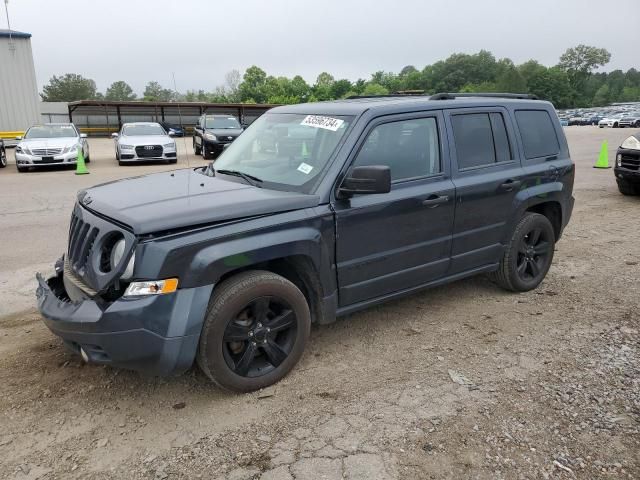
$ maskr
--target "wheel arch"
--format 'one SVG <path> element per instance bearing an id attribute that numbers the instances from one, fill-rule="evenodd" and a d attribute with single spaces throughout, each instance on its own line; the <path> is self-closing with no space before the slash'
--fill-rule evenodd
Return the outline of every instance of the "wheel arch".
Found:
<path id="1" fill-rule="evenodd" d="M 562 208 L 560 202 L 556 200 L 551 201 L 546 201 L 530 205 L 525 212 L 537 213 L 546 217 L 550 222 L 554 230 L 555 240 L 558 241 L 562 232 Z"/>

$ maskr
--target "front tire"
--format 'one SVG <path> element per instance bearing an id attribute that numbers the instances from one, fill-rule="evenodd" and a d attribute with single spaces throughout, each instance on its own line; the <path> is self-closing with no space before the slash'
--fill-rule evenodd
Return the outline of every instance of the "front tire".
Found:
<path id="1" fill-rule="evenodd" d="M 201 149 L 197 144 L 194 136 L 193 143 L 193 147 L 195 156 L 196 155 L 200 155 L 201 153 Z"/>
<path id="2" fill-rule="evenodd" d="M 308 304 L 303 294 L 293 283 L 281 276 L 267 271 L 246 271 L 226 280 L 214 290 L 201 335 L 197 358 L 198 364 L 207 377 L 222 388 L 239 392 L 250 392 L 273 384 L 282 379 L 294 367 L 301 357 L 310 333 L 311 320 Z"/>
<path id="3" fill-rule="evenodd" d="M 7 158 L 6 153 L 3 149 L 1 152 L 0 150 L 0 168 L 5 168 L 7 165 Z"/>
<path id="4" fill-rule="evenodd" d="M 517 225 L 510 241 L 506 248 L 497 271 L 492 273 L 492 279 L 502 288 L 516 292 L 525 292 L 536 288 L 545 277 L 552 263 L 555 247 L 555 233 L 550 221 L 543 215 L 535 213 L 526 213 Z"/>

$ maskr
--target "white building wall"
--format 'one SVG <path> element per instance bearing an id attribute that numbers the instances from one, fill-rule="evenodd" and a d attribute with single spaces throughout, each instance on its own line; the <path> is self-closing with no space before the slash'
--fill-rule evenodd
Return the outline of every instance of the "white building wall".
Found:
<path id="1" fill-rule="evenodd" d="M 25 131 L 31 124 L 40 123 L 39 98 L 35 74 L 35 70 L 30 39 L 13 37 L 12 41 L 14 48 L 10 48 L 10 38 L 0 37 L 0 132 L 7 131 Z"/>

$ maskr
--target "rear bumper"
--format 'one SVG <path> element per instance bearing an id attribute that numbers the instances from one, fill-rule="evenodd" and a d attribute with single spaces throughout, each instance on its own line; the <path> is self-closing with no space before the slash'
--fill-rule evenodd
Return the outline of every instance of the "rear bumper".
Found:
<path id="1" fill-rule="evenodd" d="M 82 350 L 89 362 L 114 366 L 138 371 L 150 375 L 166 376 L 182 373 L 192 367 L 212 286 L 183 289 L 169 295 L 121 299 L 102 305 L 92 299 L 73 304 L 67 298 L 61 273 L 45 281 L 38 273 L 37 303 L 45 324 L 53 333 L 61 338 L 69 348 L 78 353 Z"/>

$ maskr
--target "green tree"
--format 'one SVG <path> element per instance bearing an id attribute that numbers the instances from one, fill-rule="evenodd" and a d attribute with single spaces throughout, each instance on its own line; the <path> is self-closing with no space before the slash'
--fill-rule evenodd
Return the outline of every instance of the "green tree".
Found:
<path id="1" fill-rule="evenodd" d="M 145 88 L 143 96 L 145 101 L 163 101 L 167 102 L 175 99 L 176 93 L 172 90 L 163 88 L 158 82 L 152 81 L 147 84 Z"/>
<path id="2" fill-rule="evenodd" d="M 561 56 L 558 66 L 565 71 L 566 71 L 570 82 L 575 91 L 581 92 L 587 79 L 596 68 L 606 65 L 610 61 L 611 55 L 606 49 L 581 44 L 576 47 L 567 49 Z"/>
<path id="3" fill-rule="evenodd" d="M 241 101 L 245 103 L 251 103 L 252 100 L 255 103 L 265 103 L 267 98 L 265 91 L 266 75 L 265 71 L 256 66 L 251 66 L 244 73 L 242 82 L 238 85 L 238 93 Z"/>
<path id="4" fill-rule="evenodd" d="M 383 86 L 379 84 L 375 83 L 368 83 L 362 92 L 362 95 L 384 95 L 389 93 L 389 90 Z"/>
<path id="5" fill-rule="evenodd" d="M 126 82 L 122 81 L 117 81 L 113 83 L 107 89 L 105 95 L 105 100 L 116 101 L 128 101 L 135 100 L 137 96 L 132 89 Z"/>
<path id="6" fill-rule="evenodd" d="M 56 102 L 56 101 L 69 102 L 73 101 L 94 99 L 96 96 L 96 84 L 94 80 L 85 78 L 78 74 L 66 74 L 59 77 L 54 75 L 50 80 L 48 85 L 43 86 L 43 92 L 40 94 L 43 101 Z"/>
<path id="7" fill-rule="evenodd" d="M 598 89 L 593 98 L 593 105 L 598 106 L 603 106 L 607 105 L 610 101 L 610 89 L 608 84 L 604 84 Z"/>

